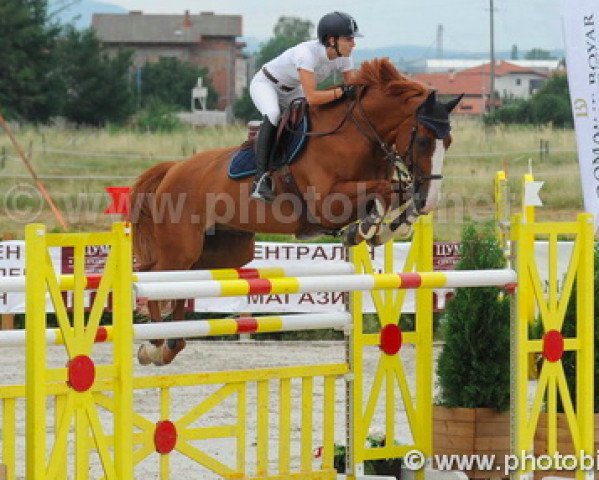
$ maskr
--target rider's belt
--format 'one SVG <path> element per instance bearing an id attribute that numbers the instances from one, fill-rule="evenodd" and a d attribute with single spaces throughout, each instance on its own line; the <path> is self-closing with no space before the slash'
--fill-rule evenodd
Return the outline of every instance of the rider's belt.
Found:
<path id="1" fill-rule="evenodd" d="M 280 83 L 266 68 L 267 67 L 262 67 L 262 71 L 268 80 L 269 80 L 276 85 L 278 85 L 280 89 L 286 92 L 290 92 L 295 89 L 294 88 L 281 84 Z"/>

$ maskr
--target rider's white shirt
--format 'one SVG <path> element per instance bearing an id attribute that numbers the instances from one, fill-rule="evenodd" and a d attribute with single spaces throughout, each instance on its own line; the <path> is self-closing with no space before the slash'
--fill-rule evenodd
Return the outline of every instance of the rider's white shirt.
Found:
<path id="1" fill-rule="evenodd" d="M 298 69 L 303 69 L 309 71 L 314 72 L 317 83 L 323 81 L 334 72 L 340 72 L 351 71 L 354 67 L 352 57 L 340 57 L 330 60 L 327 56 L 325 47 L 317 40 L 309 40 L 301 43 L 295 46 L 290 48 L 274 59 L 264 65 L 269 72 L 282 84 L 292 88 L 296 88 L 300 85 Z"/>

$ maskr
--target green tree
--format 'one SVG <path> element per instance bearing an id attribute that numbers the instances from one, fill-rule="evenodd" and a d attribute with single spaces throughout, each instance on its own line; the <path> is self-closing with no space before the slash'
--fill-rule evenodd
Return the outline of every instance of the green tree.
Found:
<path id="1" fill-rule="evenodd" d="M 264 44 L 263 43 L 257 55 L 256 66 L 259 68 L 288 49 L 298 44 L 311 38 L 314 26 L 311 21 L 291 16 L 281 16 L 278 20 L 273 29 L 274 36 Z M 236 118 L 246 121 L 260 118 L 260 114 L 254 105 L 247 89 L 245 89 L 241 98 L 236 101 L 233 107 L 233 111 Z"/>
<path id="2" fill-rule="evenodd" d="M 274 36 L 261 47 L 257 57 L 257 66 L 260 67 L 282 53 L 286 50 L 298 44 L 311 38 L 314 26 L 311 21 L 292 16 L 281 16 L 275 25 L 273 30 Z"/>
<path id="3" fill-rule="evenodd" d="M 48 19 L 46 0 L 3 0 L 0 4 L 0 73 L 0 107 L 8 118 L 21 118 L 34 121 L 43 121 L 58 112 L 61 96 L 57 93 L 61 87 L 55 55 L 55 42 L 60 30 L 59 25 L 51 24 Z"/>
<path id="4" fill-rule="evenodd" d="M 64 102 L 63 113 L 66 118 L 74 122 L 93 125 L 99 125 L 109 122 L 122 122 L 130 116 L 134 109 L 133 93 L 130 84 L 131 52 L 120 51 L 112 58 L 102 51 L 99 41 L 91 28 L 80 32 L 69 26 L 65 30 L 59 49 L 62 74 L 66 97 Z"/>
<path id="5" fill-rule="evenodd" d="M 143 67 L 141 73 L 141 105 L 146 106 L 155 101 L 168 105 L 177 106 L 189 110 L 191 101 L 191 90 L 196 85 L 198 77 L 202 77 L 204 86 L 208 88 L 207 108 L 214 108 L 217 101 L 217 95 L 208 77 L 208 70 L 188 62 L 184 62 L 176 58 L 161 58 L 156 62 L 147 62 Z"/>
<path id="6" fill-rule="evenodd" d="M 441 389 L 440 398 L 443 405 L 449 407 L 484 408 L 494 408 L 501 411 L 509 409 L 510 393 L 509 383 L 510 379 L 509 351 L 510 345 L 510 321 L 509 298 L 501 294 L 499 289 L 494 287 L 482 288 L 458 288 L 454 297 L 447 303 L 444 327 L 445 343 L 438 362 L 437 372 Z M 462 255 L 457 270 L 470 270 L 502 268 L 506 265 L 503 252 L 499 245 L 492 225 L 477 227 L 473 224 L 467 224 L 464 228 L 462 239 Z"/>
<path id="7" fill-rule="evenodd" d="M 552 124 L 559 127 L 573 127 L 573 119 L 570 104 L 570 98 L 567 77 L 562 74 L 557 74 L 548 78 L 547 82 L 529 100 L 517 99 L 507 103 L 492 114 L 485 116 L 485 123 L 526 124 Z"/>
<path id="8" fill-rule="evenodd" d="M 260 113 L 254 104 L 249 94 L 249 89 L 245 88 L 241 97 L 234 103 L 233 108 L 233 113 L 235 118 L 246 121 L 262 119 Z"/>
<path id="9" fill-rule="evenodd" d="M 533 48 L 533 49 L 527 52 L 525 56 L 525 59 L 530 60 L 542 60 L 553 59 L 550 52 L 546 50 L 539 48 Z"/>

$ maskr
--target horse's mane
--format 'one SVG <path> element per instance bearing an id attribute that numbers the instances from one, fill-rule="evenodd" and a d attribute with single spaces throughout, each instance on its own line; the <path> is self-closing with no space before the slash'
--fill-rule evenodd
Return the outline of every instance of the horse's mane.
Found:
<path id="1" fill-rule="evenodd" d="M 352 84 L 371 86 L 376 86 L 380 88 L 388 95 L 400 96 L 402 101 L 406 101 L 412 98 L 426 95 L 429 91 L 427 87 L 420 83 L 401 74 L 388 58 L 380 58 L 363 62 L 358 70 L 354 74 L 350 82 Z"/>

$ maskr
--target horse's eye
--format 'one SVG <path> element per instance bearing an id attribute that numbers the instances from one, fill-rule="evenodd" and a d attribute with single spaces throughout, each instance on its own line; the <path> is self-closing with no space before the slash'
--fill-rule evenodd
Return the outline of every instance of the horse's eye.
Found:
<path id="1" fill-rule="evenodd" d="M 425 136 L 420 136 L 416 138 L 416 144 L 418 148 L 424 150 L 430 148 L 431 144 L 431 139 Z"/>

